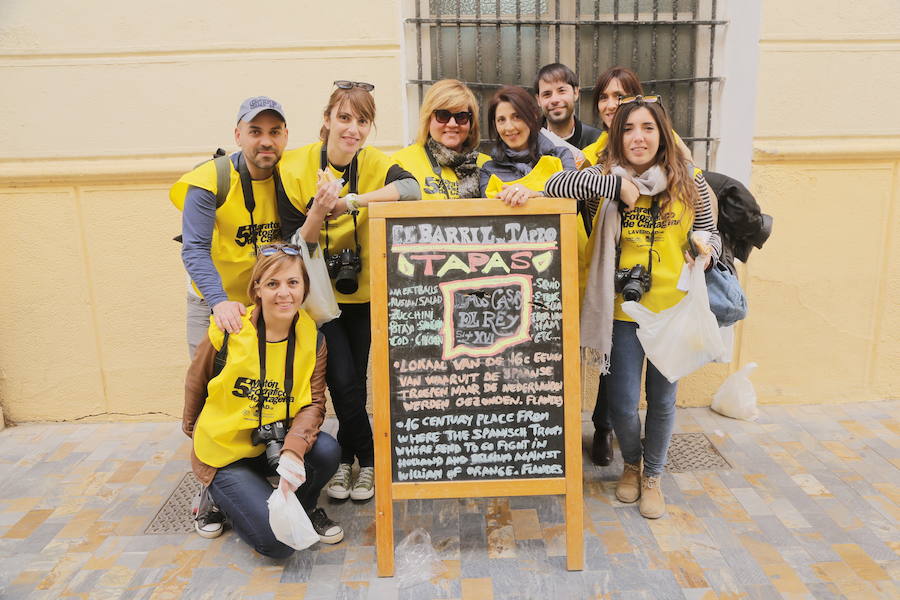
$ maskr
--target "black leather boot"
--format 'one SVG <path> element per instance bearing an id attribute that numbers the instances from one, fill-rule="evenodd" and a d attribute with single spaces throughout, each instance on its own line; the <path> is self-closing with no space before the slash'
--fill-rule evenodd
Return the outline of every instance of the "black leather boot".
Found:
<path id="1" fill-rule="evenodd" d="M 594 435 L 591 450 L 591 458 L 594 463 L 599 466 L 606 466 L 610 465 L 613 459 L 613 442 L 612 444 L 613 433 L 611 429 L 596 429 Z"/>

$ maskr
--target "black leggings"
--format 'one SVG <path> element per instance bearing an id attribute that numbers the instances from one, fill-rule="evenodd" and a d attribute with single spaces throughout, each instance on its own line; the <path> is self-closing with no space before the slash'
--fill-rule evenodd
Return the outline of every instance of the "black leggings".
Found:
<path id="1" fill-rule="evenodd" d="M 374 454 L 373 435 L 366 408 L 366 387 L 368 359 L 371 340 L 370 303 L 355 304 L 343 303 L 339 305 L 342 312 L 339 318 L 322 325 L 321 330 L 326 340 L 328 352 L 326 379 L 339 423 L 338 441 L 341 447 L 341 463 L 352 463 L 356 457 L 361 467 L 374 467 Z"/>

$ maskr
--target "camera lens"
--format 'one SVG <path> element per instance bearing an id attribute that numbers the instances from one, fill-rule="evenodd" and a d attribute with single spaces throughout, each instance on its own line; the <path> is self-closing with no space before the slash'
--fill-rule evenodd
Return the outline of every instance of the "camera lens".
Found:
<path id="1" fill-rule="evenodd" d="M 630 281 L 623 287 L 622 294 L 624 301 L 632 301 L 639 302 L 642 296 L 642 291 L 638 282 Z"/>
<path id="2" fill-rule="evenodd" d="M 272 440 L 267 443 L 265 451 L 267 461 L 270 467 L 273 469 L 277 468 L 280 459 L 280 455 L 283 445 L 283 443 L 276 440 Z"/>

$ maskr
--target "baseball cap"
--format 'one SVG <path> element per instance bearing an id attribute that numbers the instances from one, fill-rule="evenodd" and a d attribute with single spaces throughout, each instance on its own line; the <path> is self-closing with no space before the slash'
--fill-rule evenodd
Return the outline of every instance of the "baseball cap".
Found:
<path id="1" fill-rule="evenodd" d="M 286 123 L 286 119 L 282 105 L 278 102 L 266 96 L 258 96 L 246 99 L 241 105 L 238 113 L 237 122 L 243 121 L 247 122 L 251 121 L 260 113 L 267 110 L 272 110 L 279 114 Z"/>

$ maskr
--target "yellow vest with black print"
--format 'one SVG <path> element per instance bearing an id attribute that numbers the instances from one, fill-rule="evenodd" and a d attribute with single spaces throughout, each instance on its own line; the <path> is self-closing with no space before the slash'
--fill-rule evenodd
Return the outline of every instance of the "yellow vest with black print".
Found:
<path id="1" fill-rule="evenodd" d="M 503 185 L 521 184 L 535 191 L 543 191 L 547 180 L 555 173 L 563 170 L 562 162 L 558 157 L 546 155 L 540 158 L 530 173 L 514 181 L 505 182 L 495 175 L 490 177 L 485 194 L 487 198 L 495 198 L 501 190 Z M 576 232 L 577 240 L 580 297 L 583 297 L 587 274 L 587 261 L 589 256 L 586 252 L 588 241 L 588 237 L 582 217 L 578 215 Z"/>
<path id="2" fill-rule="evenodd" d="M 320 167 L 322 141 L 286 152 L 279 163 L 279 167 L 285 191 L 295 207 L 306 215 L 307 205 L 316 193 L 317 173 Z M 360 207 L 356 220 L 357 235 L 361 249 L 361 270 L 358 274 L 358 290 L 352 294 L 343 294 L 334 289 L 336 300 L 340 303 L 367 303 L 370 299 L 370 269 L 368 212 L 366 207 Z M 386 175 L 393 163 L 387 155 L 374 147 L 366 147 L 358 152 L 358 193 L 363 194 L 377 190 L 385 186 Z M 354 224 L 352 216 L 345 214 L 327 222 L 328 243 L 326 245 L 326 224 L 323 224 L 319 242 L 323 249 L 327 248 L 330 255 L 336 255 L 344 248 L 356 251 L 354 236 Z M 349 193 L 349 181 L 340 192 L 341 197 Z M 334 177 L 339 178 L 342 174 L 329 165 Z"/>
<path id="3" fill-rule="evenodd" d="M 661 209 L 657 218 L 652 249 L 653 261 L 650 290 L 642 295 L 640 304 L 652 311 L 659 312 L 675 305 L 687 294 L 676 288 L 685 262 L 684 253 L 688 246 L 688 239 L 693 223 L 693 211 L 689 211 L 682 199 L 674 199 L 665 209 Z M 624 213 L 620 243 L 621 251 L 618 268 L 629 268 L 640 263 L 647 267 L 652 225 L 650 196 L 640 195 L 634 210 Z M 616 293 L 614 320 L 634 321 L 621 310 L 622 296 Z M 694 177 L 700 170 L 694 169 Z"/>
<path id="4" fill-rule="evenodd" d="M 222 281 L 224 290 L 229 300 L 241 302 L 246 305 L 251 303 L 247 290 L 251 271 L 256 261 L 250 217 L 245 205 L 239 174 L 229 159 L 230 175 L 230 188 L 223 204 L 217 207 L 210 251 L 213 263 Z M 253 222 L 256 232 L 258 246 L 278 241 L 281 237 L 280 225 L 275 197 L 273 177 L 252 181 L 254 200 Z M 194 186 L 217 194 L 216 169 L 213 161 L 207 161 L 182 177 L 170 190 L 170 201 L 182 211 L 189 186 Z M 195 284 L 194 289 L 201 295 Z"/>
<path id="5" fill-rule="evenodd" d="M 422 200 L 459 199 L 458 179 L 454 171 L 449 167 L 441 167 L 440 178 L 436 175 L 423 145 L 419 144 L 413 144 L 394 153 L 391 158 L 395 163 L 415 176 L 422 190 Z M 479 153 L 475 162 L 479 168 L 491 158 L 487 154 Z"/>
<path id="6" fill-rule="evenodd" d="M 194 449 L 197 456 L 203 463 L 220 468 L 241 459 L 261 455 L 265 447 L 251 444 L 251 431 L 258 427 L 259 357 L 257 331 L 249 319 L 256 306 L 251 306 L 243 318 L 240 332 L 229 335 L 227 361 L 220 374 L 208 382 L 208 396 L 196 423 L 193 438 Z M 310 383 L 316 361 L 317 330 L 313 320 L 301 309 L 295 329 L 296 339 L 294 362 L 294 381 L 288 414 L 293 418 L 301 408 L 311 403 Z M 266 401 L 262 409 L 262 423 L 266 424 L 285 419 L 284 372 L 287 344 L 286 340 L 279 342 L 268 342 L 266 346 L 266 379 L 264 383 Z M 216 350 L 221 350 L 224 334 L 211 322 L 208 335 Z"/>

